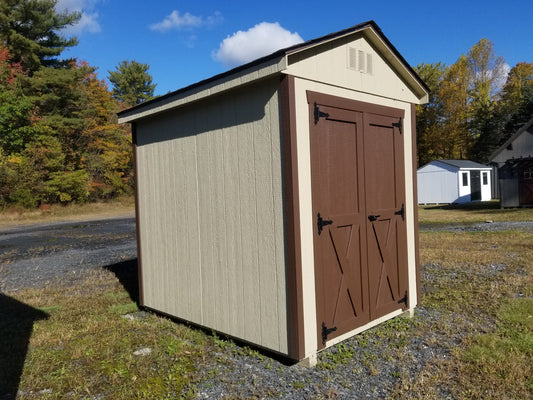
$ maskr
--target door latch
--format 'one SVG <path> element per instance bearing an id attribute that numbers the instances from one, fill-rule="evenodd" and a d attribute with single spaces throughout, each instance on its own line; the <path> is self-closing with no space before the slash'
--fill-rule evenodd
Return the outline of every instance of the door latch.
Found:
<path id="1" fill-rule="evenodd" d="M 329 225 L 330 225 L 334 222 L 331 220 L 324 220 L 321 216 L 319 212 L 317 215 L 317 220 L 318 234 L 320 235 L 322 231 L 324 226 Z"/>
<path id="2" fill-rule="evenodd" d="M 369 221 L 373 222 L 377 220 L 380 216 L 381 215 L 368 215 L 368 217 Z"/>

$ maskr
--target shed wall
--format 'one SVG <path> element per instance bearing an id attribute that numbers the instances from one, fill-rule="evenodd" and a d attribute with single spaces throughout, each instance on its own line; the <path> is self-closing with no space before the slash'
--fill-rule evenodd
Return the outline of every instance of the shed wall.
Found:
<path id="1" fill-rule="evenodd" d="M 256 84 L 251 88 L 244 87 L 236 91 L 144 120 L 137 122 L 138 204 L 144 305 L 239 338 L 283 354 L 288 352 L 284 230 L 280 137 L 279 78 Z"/>
<path id="2" fill-rule="evenodd" d="M 417 172 L 418 186 L 418 204 L 424 204 L 453 203 L 459 198 L 458 187 L 458 173 L 442 169 L 436 169 L 434 170 L 421 170 Z"/>

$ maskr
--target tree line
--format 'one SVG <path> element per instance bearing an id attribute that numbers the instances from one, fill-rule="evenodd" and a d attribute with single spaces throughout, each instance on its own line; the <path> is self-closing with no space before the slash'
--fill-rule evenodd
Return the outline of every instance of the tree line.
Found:
<path id="1" fill-rule="evenodd" d="M 131 192 L 134 184 L 132 160 L 131 133 L 127 125 L 118 125 L 117 111 L 153 98 L 154 87 L 147 65 L 131 61 L 122 61 L 108 78 L 114 88 L 109 89 L 105 81 L 98 78 L 97 68 L 79 60 L 61 58 L 63 50 L 77 45 L 77 38 L 65 38 L 61 33 L 63 29 L 79 21 L 81 13 L 56 12 L 56 0 L 0 0 L 0 207 L 15 205 L 31 208 L 44 203 L 62 203 L 91 201 L 110 198 Z"/>
<path id="2" fill-rule="evenodd" d="M 417 139 L 418 163 L 420 167 L 435 159 L 469 159 L 482 163 L 487 163 L 492 153 L 533 116 L 533 63 L 520 62 L 509 70 L 503 58 L 495 54 L 493 43 L 487 39 L 481 39 L 452 65 L 446 66 L 441 63 L 419 65 L 414 69 L 431 90 L 428 104 L 417 106 Z"/>
<path id="3" fill-rule="evenodd" d="M 44 203 L 84 202 L 110 198 L 131 192 L 134 185 L 130 126 L 118 124 L 117 112 L 153 98 L 155 86 L 148 71 L 149 66 L 135 61 L 122 61 L 107 77 L 112 89 L 97 75 L 97 68 L 79 60 L 61 58 L 63 50 L 77 45 L 77 38 L 62 36 L 63 29 L 80 21 L 81 13 L 57 12 L 55 0 L 0 0 L 0 207 L 15 205 L 31 208 Z M 431 90 L 428 104 L 417 106 L 417 146 L 419 167 L 435 159 L 469 159 L 485 163 L 496 148 L 533 116 L 533 63 L 521 62 L 508 70 L 502 57 L 495 55 L 493 43 L 483 38 L 450 66 L 439 63 L 417 65 L 414 69 Z"/>

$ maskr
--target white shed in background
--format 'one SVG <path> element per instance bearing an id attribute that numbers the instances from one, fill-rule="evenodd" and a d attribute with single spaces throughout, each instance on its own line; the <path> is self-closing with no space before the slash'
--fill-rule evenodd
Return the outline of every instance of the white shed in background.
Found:
<path id="1" fill-rule="evenodd" d="M 475 201 L 486 201 L 491 200 L 491 178 L 490 176 L 492 169 L 488 166 L 467 160 L 435 160 L 418 169 L 417 173 L 418 185 L 418 204 L 425 204 L 456 203 L 465 203 Z"/>

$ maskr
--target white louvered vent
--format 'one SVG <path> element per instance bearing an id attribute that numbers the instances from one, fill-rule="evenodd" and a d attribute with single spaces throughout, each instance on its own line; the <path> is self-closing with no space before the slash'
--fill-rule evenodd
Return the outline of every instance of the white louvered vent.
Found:
<path id="1" fill-rule="evenodd" d="M 354 70 L 358 69 L 357 68 L 357 56 L 356 49 L 351 47 L 349 47 L 348 50 L 348 68 Z"/>
<path id="2" fill-rule="evenodd" d="M 373 73 L 373 68 L 372 55 L 371 53 L 367 53 L 366 56 L 366 73 L 370 75 L 374 74 Z"/>
<path id="3" fill-rule="evenodd" d="M 359 50 L 353 47 L 348 47 L 347 58 L 347 68 L 352 70 L 371 75 L 373 74 L 373 60 L 372 53 L 369 53 L 362 50 Z"/>

